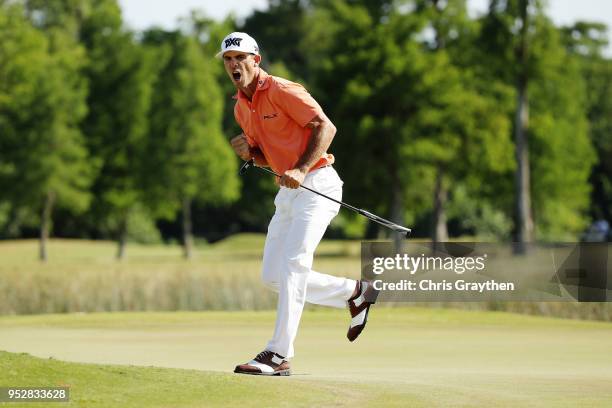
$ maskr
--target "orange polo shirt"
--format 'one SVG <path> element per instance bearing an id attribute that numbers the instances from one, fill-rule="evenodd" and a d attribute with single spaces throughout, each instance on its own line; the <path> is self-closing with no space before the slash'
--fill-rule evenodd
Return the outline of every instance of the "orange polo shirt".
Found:
<path id="1" fill-rule="evenodd" d="M 281 174 L 294 167 L 306 149 L 311 137 L 312 129 L 305 127 L 316 115 L 324 116 L 322 109 L 304 87 L 298 84 L 278 77 L 272 76 L 260 69 L 257 86 L 251 102 L 240 90 L 236 96 L 237 101 L 234 108 L 234 114 L 237 121 L 244 133 L 250 146 L 259 148 L 270 166 L 276 173 Z M 334 156 L 325 152 L 310 171 L 334 163 Z"/>

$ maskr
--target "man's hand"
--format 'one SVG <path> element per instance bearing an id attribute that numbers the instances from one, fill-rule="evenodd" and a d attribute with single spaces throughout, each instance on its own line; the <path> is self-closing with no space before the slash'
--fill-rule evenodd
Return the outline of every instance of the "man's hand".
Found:
<path id="1" fill-rule="evenodd" d="M 238 156 L 245 161 L 251 160 L 251 154 L 249 149 L 249 145 L 243 132 L 241 134 L 231 139 L 231 145 L 233 149 Z"/>
<path id="2" fill-rule="evenodd" d="M 294 168 L 286 171 L 282 176 L 279 183 L 280 185 L 288 188 L 297 189 L 303 182 L 306 176 L 306 172 L 298 168 Z"/>

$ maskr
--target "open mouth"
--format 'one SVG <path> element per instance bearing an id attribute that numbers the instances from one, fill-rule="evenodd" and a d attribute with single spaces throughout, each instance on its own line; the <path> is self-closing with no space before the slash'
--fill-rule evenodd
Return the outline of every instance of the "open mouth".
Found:
<path id="1" fill-rule="evenodd" d="M 239 81 L 241 77 L 241 73 L 239 72 L 233 72 L 232 76 L 235 81 Z"/>

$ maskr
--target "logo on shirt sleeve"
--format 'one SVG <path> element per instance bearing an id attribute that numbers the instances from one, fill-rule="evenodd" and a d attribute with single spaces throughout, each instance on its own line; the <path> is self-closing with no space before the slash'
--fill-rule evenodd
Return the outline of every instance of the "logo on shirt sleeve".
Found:
<path id="1" fill-rule="evenodd" d="M 277 117 L 278 115 L 278 113 L 273 113 L 271 114 L 265 115 L 264 114 L 263 119 L 272 119 Z"/>

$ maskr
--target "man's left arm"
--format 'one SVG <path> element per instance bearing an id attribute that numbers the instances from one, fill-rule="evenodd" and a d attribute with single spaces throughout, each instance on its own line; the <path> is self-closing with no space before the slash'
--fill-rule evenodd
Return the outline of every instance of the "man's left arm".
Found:
<path id="1" fill-rule="evenodd" d="M 280 180 L 280 185 L 286 187 L 295 189 L 299 187 L 303 182 L 310 169 L 317 163 L 329 147 L 336 133 L 336 129 L 332 122 L 323 114 L 317 114 L 313 119 L 306 124 L 306 127 L 312 129 L 311 137 L 305 151 L 300 158 L 293 169 L 287 170 L 282 176 Z"/>

